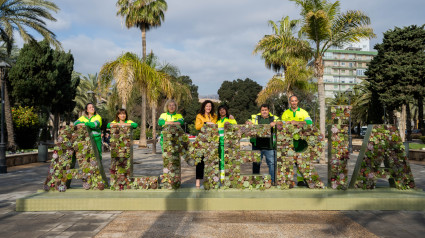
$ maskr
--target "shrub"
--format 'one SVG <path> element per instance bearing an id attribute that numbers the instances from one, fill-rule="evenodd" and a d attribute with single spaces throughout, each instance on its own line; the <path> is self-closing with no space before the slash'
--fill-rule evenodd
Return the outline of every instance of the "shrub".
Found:
<path id="1" fill-rule="evenodd" d="M 420 138 L 423 143 L 425 144 L 425 136 L 421 136 Z"/>
<path id="2" fill-rule="evenodd" d="M 34 148 L 37 140 L 39 129 L 39 120 L 38 116 L 34 111 L 34 107 L 22 107 L 20 106 L 12 108 L 12 116 L 13 122 L 16 138 L 16 143 L 20 149 L 27 149 Z"/>

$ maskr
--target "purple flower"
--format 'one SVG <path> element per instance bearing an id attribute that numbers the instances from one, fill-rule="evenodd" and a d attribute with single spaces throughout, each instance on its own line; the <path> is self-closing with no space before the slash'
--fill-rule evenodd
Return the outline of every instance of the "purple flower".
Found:
<path id="1" fill-rule="evenodd" d="M 163 171 L 163 173 L 169 173 L 169 169 L 168 168 L 164 168 Z"/>
<path id="2" fill-rule="evenodd" d="M 217 182 L 219 181 L 219 178 L 216 176 L 214 176 L 213 179 L 216 183 Z"/>
<path id="3" fill-rule="evenodd" d="M 90 189 L 90 184 L 89 184 L 86 182 L 83 183 L 83 188 L 87 190 Z"/>

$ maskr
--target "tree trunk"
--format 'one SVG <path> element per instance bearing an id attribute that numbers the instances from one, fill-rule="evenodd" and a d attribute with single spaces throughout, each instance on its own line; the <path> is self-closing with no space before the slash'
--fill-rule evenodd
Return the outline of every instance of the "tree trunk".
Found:
<path id="1" fill-rule="evenodd" d="M 400 117 L 399 121 L 398 119 L 399 130 L 400 136 L 403 142 L 405 141 L 405 137 L 406 123 L 406 106 L 404 103 L 402 106 L 402 111 Z"/>
<path id="2" fill-rule="evenodd" d="M 152 154 L 156 154 L 156 106 L 155 102 L 152 106 L 152 140 L 153 138 L 152 147 Z"/>
<path id="3" fill-rule="evenodd" d="M 406 126 L 407 132 L 406 141 L 411 141 L 412 126 L 411 123 L 411 112 L 409 102 L 406 106 Z"/>
<path id="4" fill-rule="evenodd" d="M 325 130 L 326 111 L 325 108 L 325 92 L 324 87 L 323 76 L 324 68 L 322 60 L 322 56 L 320 54 L 320 56 L 316 58 L 314 63 L 315 73 L 315 77 L 317 78 L 318 88 L 319 113 L 319 121 L 320 133 L 324 136 L 326 135 Z M 325 163 L 325 153 L 322 153 L 322 155 L 320 159 L 320 163 Z"/>
<path id="5" fill-rule="evenodd" d="M 54 112 L 53 129 L 53 140 L 55 143 L 58 136 L 59 120 L 60 122 L 59 118 L 60 116 L 58 112 Z"/>
<path id="6" fill-rule="evenodd" d="M 146 132 L 146 104 L 147 102 L 146 87 L 143 87 L 142 90 L 142 105 L 141 126 L 139 144 L 139 148 L 145 148 L 147 147 Z"/>
<path id="7" fill-rule="evenodd" d="M 143 61 L 147 60 L 146 59 L 146 29 L 144 24 L 141 25 L 142 37 L 142 41 L 143 57 Z"/>
<path id="8" fill-rule="evenodd" d="M 15 151 L 17 146 L 15 141 L 13 123 L 11 107 L 9 98 L 8 93 L 6 79 L 6 74 L 5 70 L 2 70 L 1 74 L 1 78 L 5 80 L 4 85 L 4 100 L 5 114 L 5 118 L 7 134 L 7 143 L 6 147 L 11 151 Z"/>
<path id="9" fill-rule="evenodd" d="M 419 122 L 418 124 L 418 128 L 421 132 L 422 136 L 425 136 L 425 130 L 424 119 L 424 115 L 423 106 L 424 108 L 423 102 L 423 98 L 421 95 L 418 99 L 418 118 Z"/>

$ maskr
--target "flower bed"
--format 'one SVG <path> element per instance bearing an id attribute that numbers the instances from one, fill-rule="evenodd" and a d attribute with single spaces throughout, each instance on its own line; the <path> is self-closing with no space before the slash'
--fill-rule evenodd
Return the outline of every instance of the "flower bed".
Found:
<path id="1" fill-rule="evenodd" d="M 276 154 L 277 152 L 276 186 L 282 189 L 287 189 L 292 188 L 296 185 L 293 179 L 295 171 L 294 167 L 296 162 L 298 164 L 298 168 L 307 183 L 309 188 L 323 188 L 324 184 L 320 179 L 318 174 L 314 168 L 312 162 L 316 160 L 323 153 L 324 139 L 317 128 L 311 125 L 283 125 L 282 123 L 278 123 L 276 127 L 277 131 L 277 147 Z M 305 151 L 297 153 L 294 149 L 293 140 L 304 140 L 309 144 Z"/>
<path id="2" fill-rule="evenodd" d="M 405 154 L 405 148 L 402 142 L 396 127 L 392 125 L 373 125 L 371 134 L 367 146 L 358 174 L 353 174 L 353 178 L 356 178 L 354 185 L 355 188 L 370 189 L 374 189 L 378 178 L 384 178 L 389 180 L 390 184 L 398 189 L 411 189 L 415 188 L 415 184 L 407 158 Z M 383 162 L 386 168 L 380 167 Z"/>
<path id="3" fill-rule="evenodd" d="M 328 142 L 330 145 L 328 153 L 328 182 L 329 186 L 333 189 L 338 189 L 343 190 L 347 189 L 348 185 L 347 181 L 348 179 L 348 172 L 347 165 L 349 157 L 349 152 L 348 145 L 349 147 L 348 134 L 348 121 L 351 111 L 351 106 L 333 106 L 329 108 L 328 123 L 329 127 L 328 132 Z"/>

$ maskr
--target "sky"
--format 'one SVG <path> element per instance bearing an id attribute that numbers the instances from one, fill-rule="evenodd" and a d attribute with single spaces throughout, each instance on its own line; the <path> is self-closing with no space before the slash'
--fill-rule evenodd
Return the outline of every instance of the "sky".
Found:
<path id="1" fill-rule="evenodd" d="M 152 29 L 147 32 L 147 52 L 153 51 L 158 57 L 160 62 L 167 63 L 177 66 L 180 70 L 180 74 L 189 76 L 197 86 L 200 95 L 209 95 L 216 94 L 223 81 L 249 78 L 264 86 L 275 73 L 265 67 L 264 62 L 259 55 L 253 55 L 253 51 L 256 44 L 264 35 L 272 33 L 271 28 L 268 24 L 269 20 L 277 21 L 286 15 L 295 20 L 299 18 L 299 8 L 292 2 L 285 0 L 168 0 L 168 9 L 165 14 L 165 19 L 161 27 Z M 127 52 L 133 52 L 141 56 L 142 50 L 141 31 L 136 28 L 126 29 L 121 17 L 117 16 L 116 0 L 53 0 L 61 10 L 53 14 L 57 21 L 47 23 L 48 28 L 52 30 L 62 44 L 64 50 L 72 53 L 75 60 L 74 70 L 84 75 L 97 73 L 104 63 L 115 59 L 121 54 Z M 401 27 L 414 24 L 419 25 L 425 24 L 425 0 L 341 0 L 341 10 L 361 10 L 371 18 L 371 25 L 377 37 L 371 40 L 371 50 L 376 43 L 382 42 L 382 36 L 384 32 L 395 27 Z"/>

